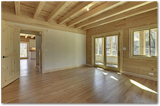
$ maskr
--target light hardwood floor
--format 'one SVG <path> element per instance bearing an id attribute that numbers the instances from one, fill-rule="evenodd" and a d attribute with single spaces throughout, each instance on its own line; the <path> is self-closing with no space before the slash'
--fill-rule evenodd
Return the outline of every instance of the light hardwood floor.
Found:
<path id="1" fill-rule="evenodd" d="M 141 78 L 120 74 L 116 72 L 108 71 L 92 67 L 82 67 L 65 70 L 49 73 L 43 74 L 39 73 L 38 68 L 35 67 L 35 61 L 31 61 L 24 59 L 20 61 L 21 65 L 21 77 L 9 85 L 2 89 L 2 103 L 157 103 L 157 82 Z"/>

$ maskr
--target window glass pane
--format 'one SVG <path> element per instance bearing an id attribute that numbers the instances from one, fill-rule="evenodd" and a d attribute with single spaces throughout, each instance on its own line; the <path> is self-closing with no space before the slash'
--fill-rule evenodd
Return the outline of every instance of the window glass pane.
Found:
<path id="1" fill-rule="evenodd" d="M 27 57 L 27 43 L 20 43 L 20 57 Z"/>
<path id="2" fill-rule="evenodd" d="M 97 53 L 98 45 L 98 39 L 96 37 L 95 42 L 95 54 L 99 54 Z"/>
<path id="3" fill-rule="evenodd" d="M 145 55 L 149 55 L 149 30 L 146 30 L 144 31 L 145 35 Z"/>
<path id="4" fill-rule="evenodd" d="M 102 55 L 102 38 L 99 38 L 99 54 Z"/>
<path id="5" fill-rule="evenodd" d="M 108 56 L 112 55 L 111 54 L 111 37 L 106 37 L 106 47 L 107 51 L 106 49 L 107 55 Z"/>
<path id="6" fill-rule="evenodd" d="M 150 32 L 150 42 L 151 52 L 151 56 L 156 56 L 157 52 L 156 54 L 156 44 L 157 42 L 156 41 L 157 37 L 156 39 L 157 32 L 157 28 L 153 29 L 151 29 Z"/>
<path id="7" fill-rule="evenodd" d="M 135 32 L 134 33 L 134 55 L 139 55 L 139 31 Z"/>
<path id="8" fill-rule="evenodd" d="M 117 56 L 117 36 L 112 36 L 112 54 L 113 56 Z"/>

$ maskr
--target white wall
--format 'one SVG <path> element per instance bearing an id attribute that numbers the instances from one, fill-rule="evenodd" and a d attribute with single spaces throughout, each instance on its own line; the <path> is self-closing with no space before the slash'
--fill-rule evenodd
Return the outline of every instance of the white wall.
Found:
<path id="1" fill-rule="evenodd" d="M 37 27 L 28 25 L 27 25 L 15 23 L 10 22 L 10 23 L 15 25 L 19 25 L 32 28 L 37 28 L 45 30 L 45 68 L 43 69 L 47 70 L 51 70 L 54 69 L 61 68 L 78 65 L 86 64 L 86 35 L 82 34 L 75 33 L 63 31 L 51 29 L 49 29 L 48 33 L 47 30 L 48 28 Z"/>
<path id="2" fill-rule="evenodd" d="M 49 30 L 49 32 L 46 32 L 46 40 L 45 42 L 47 46 L 46 47 L 47 50 L 45 58 L 46 67 L 45 68 L 46 70 L 59 68 L 72 66 L 86 64 L 86 37 L 85 35 L 73 33 L 64 31 L 54 30 Z"/>

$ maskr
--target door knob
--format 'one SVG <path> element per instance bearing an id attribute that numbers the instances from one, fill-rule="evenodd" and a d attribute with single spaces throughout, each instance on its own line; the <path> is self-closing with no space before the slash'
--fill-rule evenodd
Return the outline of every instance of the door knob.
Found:
<path id="1" fill-rule="evenodd" d="M 7 58 L 9 56 L 3 56 L 3 58 Z"/>

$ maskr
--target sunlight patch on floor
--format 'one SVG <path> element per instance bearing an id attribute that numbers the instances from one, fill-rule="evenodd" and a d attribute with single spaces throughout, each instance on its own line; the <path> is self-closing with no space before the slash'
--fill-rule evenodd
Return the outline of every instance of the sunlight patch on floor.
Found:
<path id="1" fill-rule="evenodd" d="M 98 70 L 103 70 L 105 69 L 101 68 L 97 67 Z"/>
<path id="2" fill-rule="evenodd" d="M 103 72 L 101 72 L 105 75 L 107 75 L 109 73 Z"/>
<path id="3" fill-rule="evenodd" d="M 119 72 L 116 73 L 119 75 L 121 75 L 121 73 Z"/>
<path id="4" fill-rule="evenodd" d="M 119 80 L 113 76 L 111 76 L 109 77 L 113 79 L 117 81 Z"/>
<path id="5" fill-rule="evenodd" d="M 147 91 L 157 94 L 157 92 L 143 85 L 138 82 L 131 79 L 130 78 L 130 82 L 140 88 Z"/>

